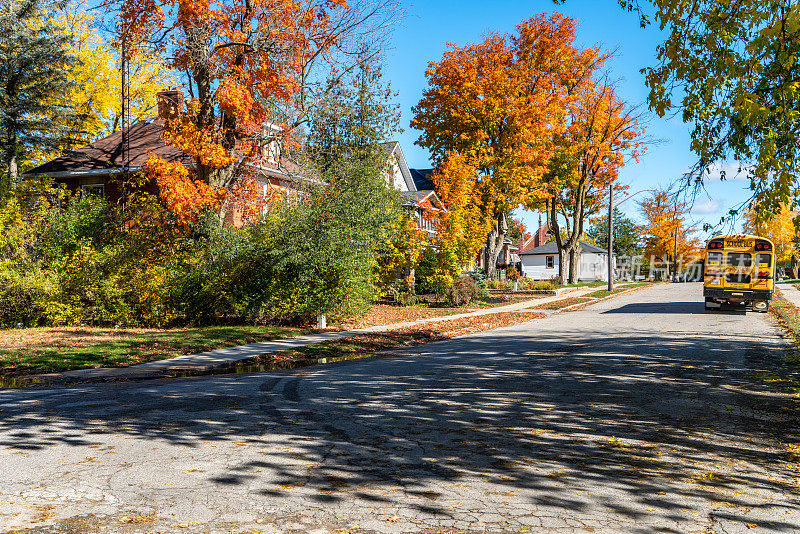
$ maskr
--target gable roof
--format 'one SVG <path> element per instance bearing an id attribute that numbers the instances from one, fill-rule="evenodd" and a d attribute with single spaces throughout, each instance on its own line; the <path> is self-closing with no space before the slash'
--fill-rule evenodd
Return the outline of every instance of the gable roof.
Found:
<path id="1" fill-rule="evenodd" d="M 105 174 L 114 169 L 121 169 L 124 165 L 133 171 L 141 169 L 151 152 L 169 162 L 180 162 L 187 166 L 194 164 L 191 156 L 164 141 L 164 124 L 162 119 L 148 119 L 134 124 L 127 131 L 129 150 L 127 156 L 123 161 L 122 146 L 122 132 L 118 131 L 89 145 L 70 151 L 62 156 L 41 165 L 27 172 L 26 174 L 43 174 L 54 177 L 95 174 Z"/>
<path id="2" fill-rule="evenodd" d="M 397 159 L 399 167 L 408 191 L 416 191 L 418 190 L 413 179 L 400 145 L 398 141 L 392 141 L 380 143 L 384 153 L 388 156 L 394 155 Z"/>
<path id="3" fill-rule="evenodd" d="M 413 180 L 418 191 L 419 190 L 434 190 L 435 186 L 429 177 L 433 173 L 434 169 L 410 169 Z"/>
<path id="4" fill-rule="evenodd" d="M 555 241 L 548 241 L 548 242 L 540 246 L 520 253 L 520 255 L 531 255 L 554 254 L 558 253 L 557 245 Z M 583 252 L 604 254 L 608 251 L 593 245 L 581 240 L 580 243 L 582 253 Z"/>
<path id="5" fill-rule="evenodd" d="M 435 193 L 431 190 L 424 190 L 422 191 L 401 191 L 400 193 L 403 197 L 416 203 L 420 202 L 429 196 Z"/>
<path id="6" fill-rule="evenodd" d="M 400 191 L 402 197 L 407 200 L 403 203 L 406 206 L 422 206 L 423 202 L 427 201 L 430 207 L 438 211 L 448 211 L 434 190 L 423 190 L 421 191 Z"/>
<path id="7" fill-rule="evenodd" d="M 151 153 L 169 162 L 179 162 L 189 168 L 195 164 L 194 157 L 165 141 L 164 121 L 160 119 L 148 119 L 136 123 L 127 130 L 129 146 L 127 156 L 123 161 L 122 150 L 122 133 L 118 131 L 89 145 L 71 151 L 29 171 L 25 175 L 44 175 L 56 178 L 96 175 L 106 175 L 121 171 L 124 163 L 128 171 L 135 172 L 141 170 Z M 279 162 L 264 157 L 247 163 L 246 167 L 256 179 L 260 176 L 294 180 L 318 181 L 312 173 L 286 158 L 281 157 Z"/>

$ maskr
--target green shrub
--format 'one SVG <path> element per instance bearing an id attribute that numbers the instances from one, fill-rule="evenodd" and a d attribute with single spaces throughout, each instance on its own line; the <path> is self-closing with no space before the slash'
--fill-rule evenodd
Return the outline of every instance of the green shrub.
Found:
<path id="1" fill-rule="evenodd" d="M 46 271 L 31 271 L 26 274 L 0 265 L 0 327 L 13 327 L 19 324 L 26 326 L 34 326 L 46 324 L 45 315 L 42 305 L 49 300 L 48 296 L 52 291 L 53 286 L 50 274 Z"/>
<path id="2" fill-rule="evenodd" d="M 477 300 L 481 297 L 481 293 L 474 280 L 470 275 L 463 275 L 455 281 L 447 293 L 447 301 L 450 306 L 463 306 Z"/>
<path id="3" fill-rule="evenodd" d="M 479 269 L 466 274 L 469 274 L 475 282 L 476 285 L 480 290 L 485 292 L 488 288 L 486 273 L 484 269 Z"/>
<path id="4" fill-rule="evenodd" d="M 538 290 L 553 290 L 558 287 L 555 281 L 549 280 L 537 280 L 533 285 L 533 289 Z"/>
<path id="5" fill-rule="evenodd" d="M 511 285 L 506 281 L 497 279 L 493 279 L 488 282 L 489 289 L 498 290 L 504 289 L 508 289 Z"/>
<path id="6" fill-rule="evenodd" d="M 156 197 L 136 192 L 123 211 L 91 195 L 64 195 L 63 210 L 45 201 L 47 195 L 16 194 L 0 201 L 0 325 L 135 324 L 161 326 L 177 323 L 265 322 L 308 322 L 321 312 L 335 317 L 357 314 L 368 307 L 376 293 L 375 270 L 378 243 L 385 243 L 402 215 L 398 193 L 385 188 L 382 172 L 386 157 L 381 153 L 379 158 L 355 157 L 325 171 L 323 184 L 310 190 L 302 203 L 288 202 L 275 206 L 260 220 L 241 228 L 223 226 L 217 213 L 204 213 L 192 228 L 180 227 Z"/>

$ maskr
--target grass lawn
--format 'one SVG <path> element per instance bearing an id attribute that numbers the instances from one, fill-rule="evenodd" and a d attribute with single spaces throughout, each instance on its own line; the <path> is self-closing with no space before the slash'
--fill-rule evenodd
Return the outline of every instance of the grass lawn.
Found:
<path id="1" fill-rule="evenodd" d="M 218 326 L 201 328 L 161 329 L 119 329 L 83 327 L 75 328 L 37 328 L 0 330 L 0 378 L 74 369 L 97 367 L 122 367 L 225 347 L 289 337 L 315 332 L 311 329 L 265 326 Z"/>
<path id="2" fill-rule="evenodd" d="M 41 373 L 99 367 L 122 367 L 189 354 L 250 343 L 291 337 L 317 332 L 309 328 L 265 326 L 216 326 L 208 327 L 169 329 L 71 327 L 35 328 L 0 330 L 0 378 L 11 378 Z M 494 307 L 531 298 L 491 296 L 462 308 L 437 307 L 437 303 L 423 302 L 416 306 L 375 305 L 365 316 L 334 322 L 331 327 L 345 329 L 352 329 L 393 324 L 468 312 L 478 308 Z"/>
<path id="3" fill-rule="evenodd" d="M 778 374 L 768 373 L 762 376 L 754 377 L 770 383 L 780 389 L 800 393 L 800 309 L 785 299 L 775 299 L 770 304 L 770 311 L 791 336 L 795 349 L 784 358 L 785 362 L 789 368 L 788 372 Z"/>
<path id="4" fill-rule="evenodd" d="M 459 309 L 463 311 L 468 311 L 471 309 L 482 309 L 496 307 L 515 303 L 517 302 L 539 298 L 543 298 L 543 296 L 526 294 L 516 294 L 510 292 L 506 293 L 496 293 L 488 295 Z M 420 301 L 416 307 L 442 308 L 446 308 L 446 303 L 437 301 L 434 295 L 424 295 L 420 297 Z"/>
<path id="5" fill-rule="evenodd" d="M 403 306 L 391 304 L 376 304 L 364 315 L 360 317 L 342 319 L 334 322 L 333 326 L 345 329 L 355 329 L 373 326 L 382 326 L 397 323 L 440 317 L 473 311 L 477 309 L 486 309 L 538 298 L 530 295 L 491 295 L 462 307 L 447 307 L 443 303 L 434 301 L 433 297 L 422 296 L 420 302 L 413 306 Z"/>
<path id="6" fill-rule="evenodd" d="M 568 284 L 558 287 L 598 287 L 606 285 L 608 283 L 601 280 L 597 281 L 585 282 L 580 282 L 573 284 Z"/>
<path id="7" fill-rule="evenodd" d="M 376 304 L 363 316 L 338 320 L 334 322 L 333 326 L 344 329 L 356 329 L 374 326 L 380 326 L 403 322 L 413 321 L 462 313 L 470 311 L 462 308 L 434 308 L 423 303 L 415 306 L 405 306 L 385 304 Z"/>

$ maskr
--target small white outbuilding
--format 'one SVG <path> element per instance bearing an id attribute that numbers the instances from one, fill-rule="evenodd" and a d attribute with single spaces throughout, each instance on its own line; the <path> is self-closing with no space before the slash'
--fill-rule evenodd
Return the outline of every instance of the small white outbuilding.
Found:
<path id="1" fill-rule="evenodd" d="M 549 241 L 540 246 L 520 253 L 523 276 L 535 280 L 549 280 L 557 277 L 559 272 L 559 255 L 555 241 Z M 599 280 L 608 281 L 608 269 L 607 252 L 601 248 L 580 240 L 580 262 L 578 266 L 578 280 L 583 281 L 594 281 Z M 569 271 L 569 258 L 566 258 L 565 272 Z"/>

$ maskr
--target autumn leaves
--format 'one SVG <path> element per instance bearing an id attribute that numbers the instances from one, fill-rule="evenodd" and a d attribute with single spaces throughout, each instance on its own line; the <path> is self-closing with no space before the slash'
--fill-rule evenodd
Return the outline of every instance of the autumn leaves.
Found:
<path id="1" fill-rule="evenodd" d="M 430 85 L 413 111 L 412 126 L 422 131 L 418 144 L 429 149 L 438 167 L 433 179 L 449 212 L 440 221 L 438 250 L 445 251 L 447 271 L 454 272 L 471 261 L 482 246 L 487 243 L 491 271 L 507 233 L 509 213 L 519 207 L 546 210 L 573 219 L 566 223 L 565 253 L 574 252 L 584 219 L 600 202 L 598 193 L 616 179 L 617 169 L 639 150 L 634 141 L 642 130 L 600 75 L 607 55 L 598 48 L 582 48 L 575 43 L 575 20 L 555 14 L 539 15 L 520 23 L 513 34 L 493 34 L 481 43 L 450 47 L 439 62 L 431 63 L 426 74 Z M 170 142 L 195 158 L 195 170 L 173 173 L 166 161 L 150 158 L 149 173 L 158 178 L 163 197 L 182 220 L 191 220 L 200 208 L 217 206 L 243 176 L 242 170 L 275 137 L 300 139 L 298 132 L 313 100 L 305 85 L 312 77 L 312 62 L 334 53 L 348 34 L 341 15 L 350 9 L 340 0 L 261 0 L 212 3 L 207 0 L 113 0 L 112 6 L 120 12 L 120 40 L 141 42 L 173 68 L 185 72 L 192 101 L 186 113 L 165 125 Z M 561 234 L 557 216 L 548 221 L 555 236 Z M 282 127 L 262 136 L 266 122 L 277 123 Z M 199 199 L 190 201 L 186 194 L 199 195 Z"/>
<path id="2" fill-rule="evenodd" d="M 550 205 L 560 214 L 578 206 L 579 236 L 587 198 L 616 178 L 616 170 L 624 164 L 626 155 L 635 155 L 634 138 L 642 132 L 609 85 L 598 77 L 607 55 L 596 48 L 581 48 L 575 44 L 575 20 L 555 14 L 536 16 L 519 24 L 515 35 L 492 34 L 482 43 L 450 48 L 439 63 L 431 63 L 426 74 L 430 85 L 414 110 L 412 126 L 423 131 L 417 143 L 431 151 L 439 166 L 432 178 L 449 212 L 441 223 L 440 239 L 456 245 L 454 252 L 462 266 L 470 262 L 485 243 L 489 249 L 488 270 L 492 270 L 505 237 L 509 211 L 519 207 L 542 209 Z M 557 220 L 552 220 L 550 229 L 559 234 Z"/>
<path id="3" fill-rule="evenodd" d="M 179 118 L 165 123 L 168 140 L 195 159 L 195 170 L 187 172 L 172 168 L 168 162 L 153 155 L 148 162 L 148 173 L 158 180 L 162 197 L 181 220 L 193 220 L 200 209 L 217 206 L 242 179 L 241 165 L 259 157 L 262 147 L 280 135 L 290 135 L 291 127 L 270 130 L 270 136 L 263 135 L 266 122 L 293 122 L 291 117 L 303 114 L 298 109 L 299 93 L 312 61 L 326 54 L 335 42 L 336 28 L 331 18 L 331 12 L 347 9 L 343 0 L 294 1 L 290 0 L 250 0 L 246 2 L 210 2 L 206 0 L 110 0 L 107 7 L 116 12 L 119 41 L 137 49 L 146 48 L 172 69 L 185 73 L 191 100 L 188 110 Z"/>

